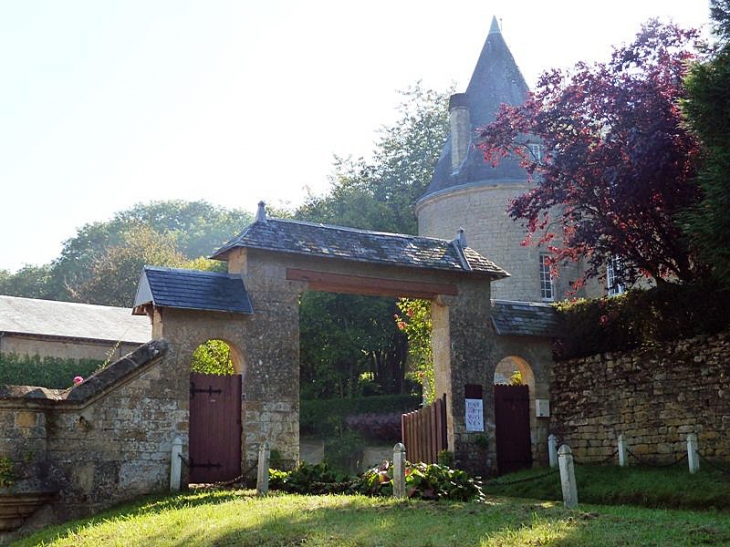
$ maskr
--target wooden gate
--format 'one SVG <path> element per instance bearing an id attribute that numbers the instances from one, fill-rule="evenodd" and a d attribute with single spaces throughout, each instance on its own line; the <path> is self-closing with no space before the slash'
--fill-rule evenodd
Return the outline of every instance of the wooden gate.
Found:
<path id="1" fill-rule="evenodd" d="M 209 483 L 234 479 L 241 474 L 241 407 L 242 379 L 241 375 L 232 375 L 226 376 L 192 373 L 190 377 L 190 424 L 189 429 L 190 441 L 189 458 L 191 483 Z"/>
<path id="2" fill-rule="evenodd" d="M 532 463 L 532 454 L 530 432 L 529 389 L 527 385 L 494 385 L 496 442 L 498 473 L 503 474 L 530 467 Z"/>
<path id="3" fill-rule="evenodd" d="M 410 462 L 438 463 L 438 453 L 447 449 L 446 426 L 446 407 L 445 394 L 442 399 L 438 399 L 431 404 L 419 410 L 402 415 L 401 419 L 402 435 L 402 441 L 406 448 L 406 457 Z"/>

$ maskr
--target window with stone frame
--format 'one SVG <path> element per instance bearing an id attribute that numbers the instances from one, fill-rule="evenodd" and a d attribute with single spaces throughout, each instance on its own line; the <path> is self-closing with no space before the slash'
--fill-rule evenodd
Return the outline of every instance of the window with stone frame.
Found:
<path id="1" fill-rule="evenodd" d="M 625 292 L 625 288 L 623 284 L 617 281 L 617 275 L 621 268 L 621 259 L 617 257 L 611 257 L 606 264 L 606 287 L 608 296 L 615 296 Z"/>
<path id="2" fill-rule="evenodd" d="M 547 254 L 541 254 L 539 258 L 539 265 L 540 287 L 541 299 L 544 301 L 554 301 L 555 297 L 553 277 L 551 271 L 551 267 L 548 256 Z"/>

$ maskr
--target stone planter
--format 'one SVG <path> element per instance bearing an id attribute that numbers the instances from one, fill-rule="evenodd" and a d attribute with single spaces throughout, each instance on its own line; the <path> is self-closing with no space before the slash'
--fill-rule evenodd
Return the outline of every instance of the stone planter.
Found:
<path id="1" fill-rule="evenodd" d="M 56 492 L 38 492 L 34 493 L 0 493 L 0 532 L 5 532 L 14 530 L 20 527 L 26 519 L 34 513 L 44 505 L 52 501 L 56 496 Z"/>

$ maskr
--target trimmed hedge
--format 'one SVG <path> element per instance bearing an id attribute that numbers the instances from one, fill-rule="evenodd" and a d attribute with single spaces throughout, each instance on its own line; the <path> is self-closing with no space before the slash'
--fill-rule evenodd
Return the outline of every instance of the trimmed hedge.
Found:
<path id="1" fill-rule="evenodd" d="M 588 300 L 584 299 L 556 304 L 560 316 L 562 337 L 555 342 L 553 349 L 555 361 L 565 360 L 613 351 L 627 351 L 646 344 L 653 344 L 705 334 L 714 334 L 730 326 L 730 292 L 708 283 L 698 283 L 690 285 L 665 284 L 648 290 L 633 290 L 619 296 Z"/>
<path id="2" fill-rule="evenodd" d="M 75 376 L 79 375 L 85 378 L 91 375 L 104 363 L 100 360 L 90 359 L 67 359 L 51 357 L 41 357 L 37 355 L 32 356 L 0 353 L 0 384 L 23 385 L 28 385 L 59 389 L 71 387 Z"/>
<path id="3" fill-rule="evenodd" d="M 370 420 L 380 425 L 373 432 L 391 428 L 380 426 L 383 421 L 392 421 L 392 415 L 405 413 L 420 407 L 422 397 L 415 395 L 385 395 L 346 399 L 332 399 L 300 400 L 300 431 L 305 434 L 316 435 L 324 437 L 342 434 L 348 427 L 348 418 L 353 425 L 358 424 L 353 428 L 367 433 L 367 427 L 361 427 Z M 382 415 L 391 415 L 391 418 L 382 418 Z"/>

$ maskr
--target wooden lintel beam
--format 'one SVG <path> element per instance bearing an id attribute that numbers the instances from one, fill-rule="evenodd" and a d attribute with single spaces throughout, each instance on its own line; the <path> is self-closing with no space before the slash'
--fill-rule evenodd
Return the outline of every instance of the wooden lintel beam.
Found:
<path id="1" fill-rule="evenodd" d="M 439 295 L 457 295 L 457 285 L 451 284 L 420 282 L 414 282 L 382 278 L 348 275 L 287 268 L 287 279 L 294 281 L 304 281 L 308 283 L 310 290 L 326 292 L 331 292 L 377 296 L 392 296 L 431 299 Z"/>

